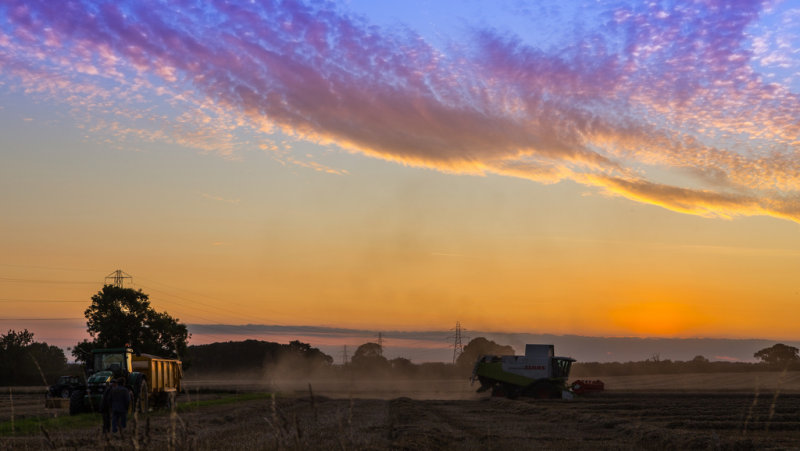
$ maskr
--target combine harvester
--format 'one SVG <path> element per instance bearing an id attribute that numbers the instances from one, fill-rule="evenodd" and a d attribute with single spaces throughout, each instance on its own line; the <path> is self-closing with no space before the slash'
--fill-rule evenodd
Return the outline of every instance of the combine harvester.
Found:
<path id="1" fill-rule="evenodd" d="M 472 382 L 477 380 L 480 384 L 478 392 L 492 391 L 492 396 L 504 396 L 512 399 L 522 395 L 537 398 L 558 398 L 571 399 L 574 394 L 585 394 L 604 390 L 602 381 L 576 381 L 568 387 L 567 382 L 572 364 L 575 360 L 568 357 L 559 357 L 554 355 L 554 345 L 546 344 L 527 344 L 523 356 L 508 355 L 504 356 L 484 355 L 476 363 L 473 371 Z"/>
<path id="2" fill-rule="evenodd" d="M 148 412 L 151 407 L 171 407 L 175 402 L 175 397 L 181 390 L 182 368 L 180 360 L 163 358 L 147 354 L 137 354 L 130 348 L 93 349 L 93 369 L 88 370 L 88 377 L 85 390 L 74 390 L 70 398 L 69 411 L 71 415 L 92 411 L 99 412 L 102 396 L 113 378 L 124 377 L 126 386 L 133 392 L 132 408 L 142 413 Z"/>

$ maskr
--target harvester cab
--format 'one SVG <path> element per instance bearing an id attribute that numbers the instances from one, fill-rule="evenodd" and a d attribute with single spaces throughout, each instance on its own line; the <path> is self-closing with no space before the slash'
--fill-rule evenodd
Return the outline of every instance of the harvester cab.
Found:
<path id="1" fill-rule="evenodd" d="M 493 355 L 484 355 L 476 362 L 473 372 L 472 381 L 478 380 L 481 384 L 478 392 L 492 390 L 493 395 L 514 398 L 520 395 L 530 396 L 538 398 L 561 398 L 567 389 L 566 384 L 572 364 L 575 360 L 568 357 L 554 356 L 554 345 L 546 344 L 526 344 L 525 355 L 520 356 L 512 355 L 499 356 Z"/>

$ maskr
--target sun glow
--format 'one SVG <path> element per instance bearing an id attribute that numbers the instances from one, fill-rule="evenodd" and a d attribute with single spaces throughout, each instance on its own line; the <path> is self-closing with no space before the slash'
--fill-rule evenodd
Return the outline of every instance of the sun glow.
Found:
<path id="1" fill-rule="evenodd" d="M 636 335 L 661 336 L 676 336 L 690 331 L 701 323 L 700 314 L 697 310 L 689 305 L 677 302 L 661 301 L 644 301 L 646 302 L 627 304 L 611 312 L 611 317 L 617 327 Z"/>

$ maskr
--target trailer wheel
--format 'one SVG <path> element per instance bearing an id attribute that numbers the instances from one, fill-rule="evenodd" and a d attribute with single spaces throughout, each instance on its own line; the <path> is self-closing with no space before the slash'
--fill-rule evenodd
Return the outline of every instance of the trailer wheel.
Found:
<path id="1" fill-rule="evenodd" d="M 149 409 L 149 401 L 148 396 L 149 394 L 146 380 L 142 380 L 139 386 L 139 391 L 136 402 L 137 410 L 141 413 L 147 413 Z"/>
<path id="2" fill-rule="evenodd" d="M 84 412 L 84 394 L 82 390 L 74 390 L 70 396 L 69 407 L 69 415 L 76 415 Z"/>

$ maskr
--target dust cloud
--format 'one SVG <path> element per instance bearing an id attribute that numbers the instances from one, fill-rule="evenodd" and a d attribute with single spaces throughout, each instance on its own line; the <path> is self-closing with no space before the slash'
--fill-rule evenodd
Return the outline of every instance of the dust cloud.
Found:
<path id="1" fill-rule="evenodd" d="M 263 392 L 268 391 L 291 396 L 307 396 L 311 394 L 334 399 L 350 398 L 359 399 L 393 399 L 403 397 L 420 400 L 471 400 L 483 398 L 487 395 L 477 393 L 478 383 L 473 385 L 468 377 L 459 377 L 435 371 L 428 371 L 417 375 L 397 374 L 385 369 L 369 370 L 337 366 L 318 368 L 310 371 L 306 368 L 299 368 L 293 365 L 279 362 L 268 366 L 262 371 L 199 373 L 188 371 L 184 379 L 184 388 L 190 392 L 199 391 Z"/>

